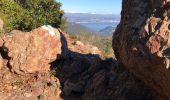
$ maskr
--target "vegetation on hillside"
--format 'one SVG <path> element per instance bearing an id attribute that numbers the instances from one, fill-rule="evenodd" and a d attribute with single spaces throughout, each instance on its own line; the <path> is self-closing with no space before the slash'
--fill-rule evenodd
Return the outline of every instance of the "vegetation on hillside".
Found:
<path id="1" fill-rule="evenodd" d="M 70 33 L 71 37 L 75 39 L 83 42 L 84 43 L 90 44 L 95 46 L 99 48 L 103 53 L 103 56 L 107 58 L 111 58 L 109 57 L 115 58 L 114 53 L 112 49 L 112 36 L 106 36 L 94 34 L 82 33 L 78 34 Z"/>
<path id="2" fill-rule="evenodd" d="M 5 25 L 4 27 L 5 31 L 10 31 L 14 29 L 18 29 L 24 31 L 29 31 L 35 28 L 39 27 L 43 25 L 51 25 L 54 27 L 59 28 L 57 27 L 64 28 L 64 22 L 65 22 L 62 18 L 62 17 L 64 13 L 61 9 L 60 11 L 61 4 L 55 0 L 1 0 L 0 3 L 0 16 L 4 21 Z"/>

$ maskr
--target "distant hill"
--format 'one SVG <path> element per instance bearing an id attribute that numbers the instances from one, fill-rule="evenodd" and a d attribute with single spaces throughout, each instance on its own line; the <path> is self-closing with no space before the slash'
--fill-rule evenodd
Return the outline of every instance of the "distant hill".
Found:
<path id="1" fill-rule="evenodd" d="M 92 29 L 86 27 L 82 25 L 72 22 L 67 22 L 67 27 L 65 31 L 71 34 L 97 34 L 98 32 Z"/>
<path id="2" fill-rule="evenodd" d="M 115 27 L 111 26 L 109 26 L 105 28 L 99 31 L 99 32 L 101 35 L 105 35 L 109 36 L 112 35 L 115 30 Z"/>
<path id="3" fill-rule="evenodd" d="M 115 27 L 111 26 L 109 26 L 99 31 L 95 31 L 95 30 L 89 28 L 77 23 L 71 22 L 67 22 L 67 27 L 65 31 L 69 33 L 70 34 L 76 34 L 74 35 L 79 34 L 79 35 L 82 34 L 91 34 L 96 35 L 109 36 L 113 35 L 113 33 L 115 29 Z"/>

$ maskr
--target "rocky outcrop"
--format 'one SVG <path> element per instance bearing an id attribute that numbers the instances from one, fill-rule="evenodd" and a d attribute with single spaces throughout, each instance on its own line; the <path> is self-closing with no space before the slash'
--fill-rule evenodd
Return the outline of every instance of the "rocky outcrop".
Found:
<path id="1" fill-rule="evenodd" d="M 1 49 L 0 49 L 2 57 L 7 61 L 4 61 L 5 64 L 7 62 L 6 66 L 10 67 L 11 71 L 12 71 L 18 74 L 32 73 L 39 72 L 46 72 L 50 70 L 49 66 L 50 67 L 49 63 L 57 59 L 57 55 L 60 55 L 61 53 L 61 49 L 60 34 L 58 30 L 56 29 L 52 29 L 52 32 L 54 33 L 50 33 L 50 31 L 45 28 L 46 26 L 43 27 L 41 27 L 30 32 L 13 31 L 12 30 L 11 35 L 5 36 L 1 38 Z"/>
<path id="2" fill-rule="evenodd" d="M 115 52 L 117 59 L 127 68 L 141 80 L 156 90 L 160 95 L 166 99 L 170 99 L 170 78 L 169 66 L 170 62 L 169 58 L 170 38 L 170 1 L 168 0 L 123 0 L 123 5 L 121 15 L 122 15 L 120 24 L 118 26 L 114 34 L 113 39 L 113 48 Z"/>
<path id="3" fill-rule="evenodd" d="M 0 38 L 0 91 L 0 100 L 64 100 L 128 100 L 162 100 L 162 96 L 161 96 L 151 88 L 145 84 L 134 75 L 127 70 L 119 61 L 111 59 L 102 59 L 102 55 L 100 50 L 96 47 L 88 44 L 85 44 L 80 41 L 76 41 L 67 34 L 58 29 L 53 28 L 50 26 L 44 26 L 30 32 L 12 31 L 10 35 L 5 35 Z"/>

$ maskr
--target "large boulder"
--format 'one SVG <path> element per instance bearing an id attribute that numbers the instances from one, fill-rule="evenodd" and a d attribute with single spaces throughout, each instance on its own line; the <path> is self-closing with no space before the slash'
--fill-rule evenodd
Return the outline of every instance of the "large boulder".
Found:
<path id="1" fill-rule="evenodd" d="M 160 93 L 162 97 L 169 100 L 170 98 L 170 73 L 169 69 L 170 55 L 170 0 L 123 0 L 123 5 L 121 15 L 122 15 L 120 24 L 118 26 L 114 34 L 113 39 L 113 48 L 115 52 L 117 59 L 127 68 L 141 80 L 152 87 L 153 88 L 159 93 Z"/>
<path id="2" fill-rule="evenodd" d="M 50 65 L 49 63 L 57 59 L 57 55 L 59 55 L 61 54 L 61 50 L 60 33 L 58 30 L 53 28 L 49 26 L 45 26 L 38 28 L 30 32 L 23 32 L 15 30 L 11 32 L 11 35 L 6 35 L 8 36 L 1 37 L 1 54 L 4 59 L 7 60 L 7 65 L 11 70 L 12 71 L 18 74 L 23 74 L 39 72 L 47 72 L 49 69 Z"/>

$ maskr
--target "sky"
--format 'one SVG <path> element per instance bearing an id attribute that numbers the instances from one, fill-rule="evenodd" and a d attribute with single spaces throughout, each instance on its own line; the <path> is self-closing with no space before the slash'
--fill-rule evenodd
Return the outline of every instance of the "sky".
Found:
<path id="1" fill-rule="evenodd" d="M 60 8 L 66 12 L 79 13 L 89 13 L 104 14 L 120 14 L 121 8 L 121 4 L 122 0 L 56 0 L 62 3 L 62 8 Z"/>

